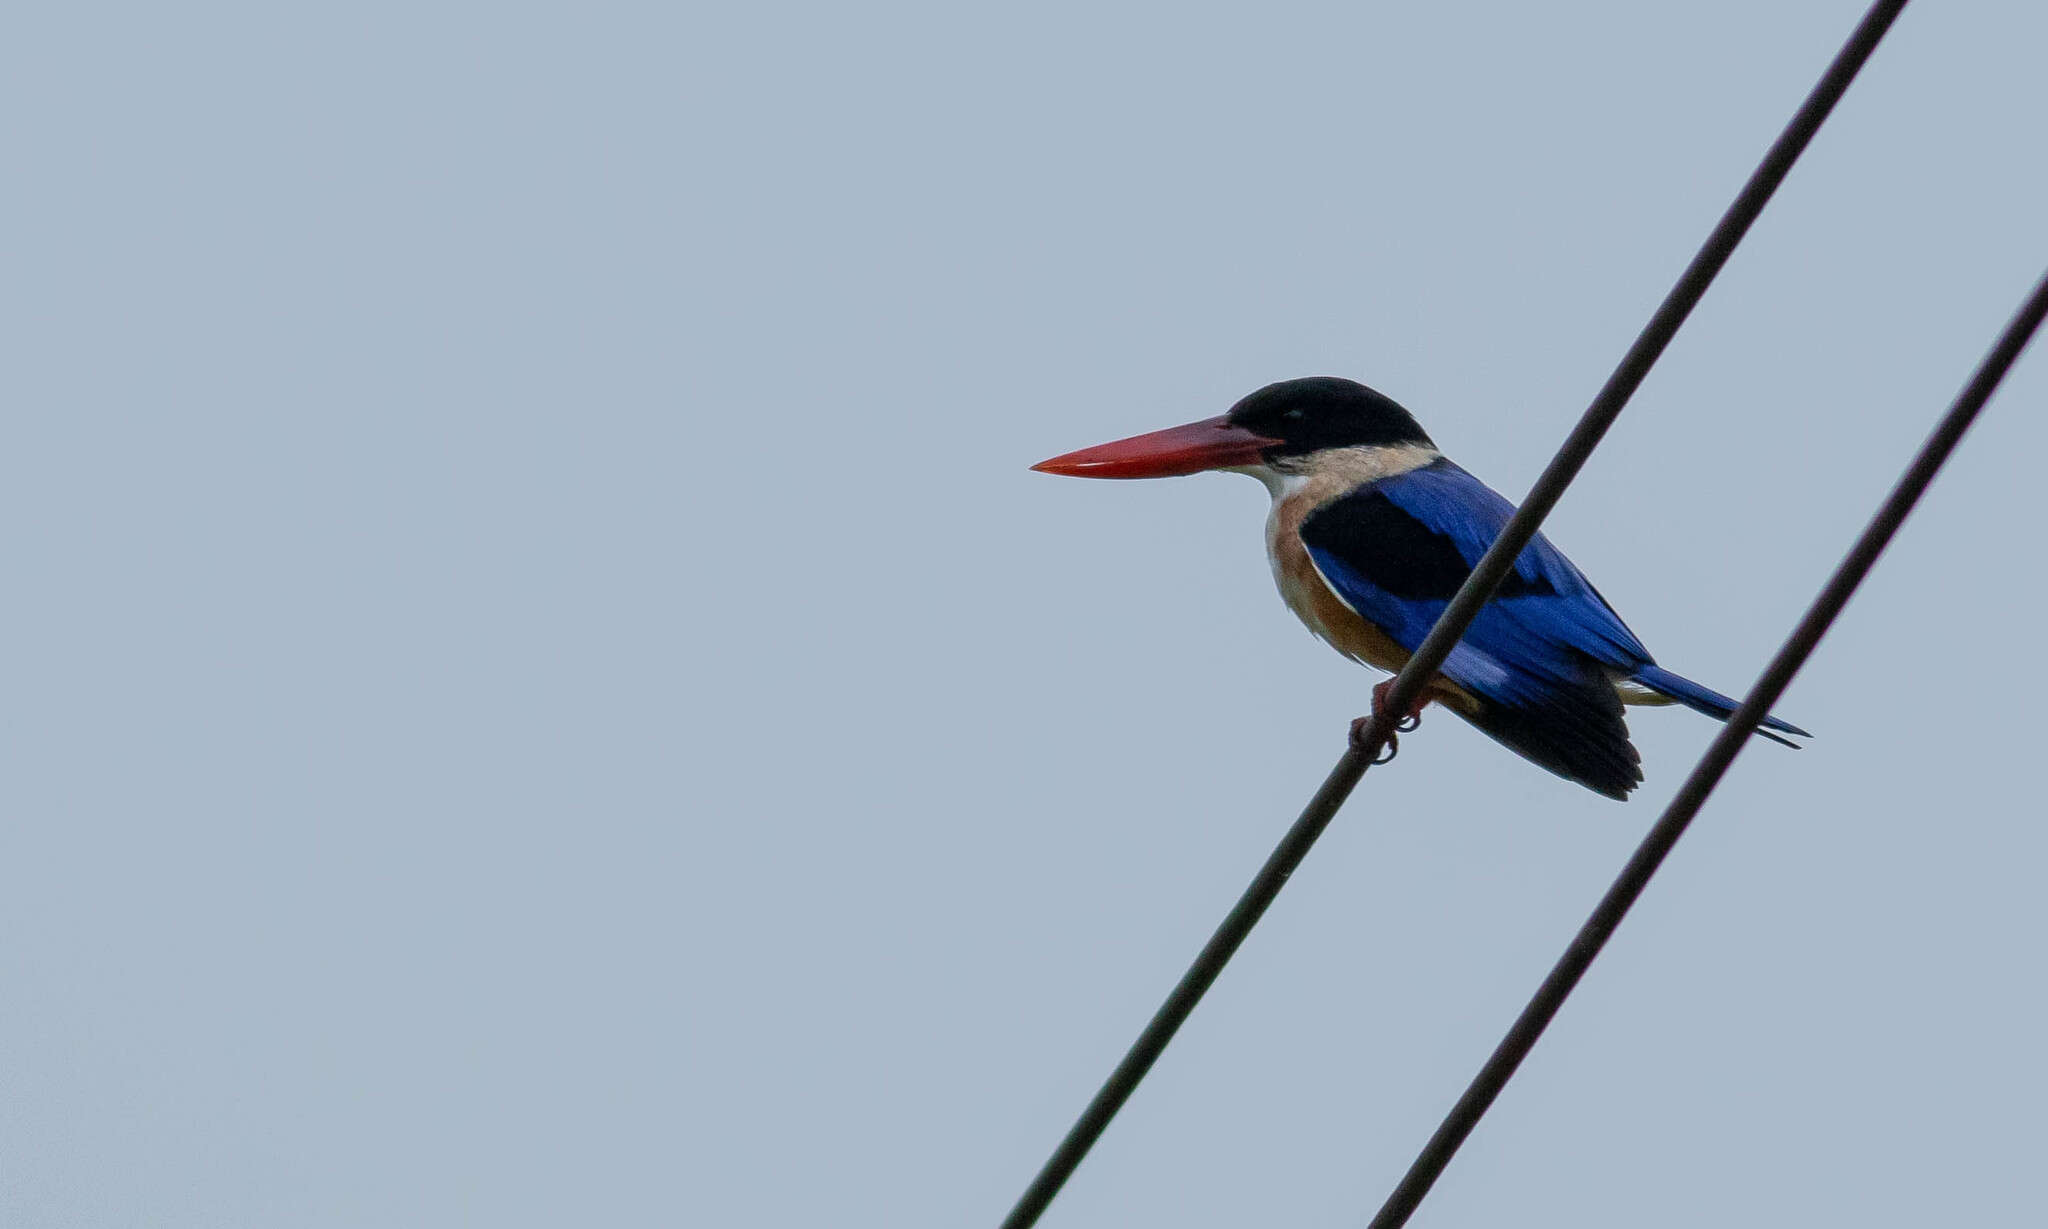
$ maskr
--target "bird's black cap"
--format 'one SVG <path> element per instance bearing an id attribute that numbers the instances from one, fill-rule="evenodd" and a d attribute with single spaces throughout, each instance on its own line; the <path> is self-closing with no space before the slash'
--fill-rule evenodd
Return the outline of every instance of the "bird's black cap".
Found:
<path id="1" fill-rule="evenodd" d="M 1435 445 L 1413 416 L 1393 399 L 1354 381 L 1329 375 L 1282 381 L 1260 389 L 1240 400 L 1225 416 L 1230 423 L 1283 443 L 1266 451 L 1269 457 L 1301 456 L 1328 448 L 1368 446 Z"/>

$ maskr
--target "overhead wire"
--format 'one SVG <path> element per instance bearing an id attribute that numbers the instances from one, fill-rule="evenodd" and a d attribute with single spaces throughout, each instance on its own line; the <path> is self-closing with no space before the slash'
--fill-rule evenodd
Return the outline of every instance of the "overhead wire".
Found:
<path id="1" fill-rule="evenodd" d="M 1369 1229 L 1399 1229 L 1409 1218 L 1545 1030 L 1748 741 L 1748 736 L 1780 697 L 1846 605 L 2048 315 L 2048 275 L 2044 273 L 1855 542 L 1735 712 L 1730 717 L 1513 1025 L 1370 1223 Z"/>
<path id="2" fill-rule="evenodd" d="M 1510 519 L 1394 681 L 1371 721 L 1352 743 L 1171 992 L 1002 1221 L 1002 1229 L 1027 1229 L 1037 1222 L 1255 926 L 1393 734 L 1399 717 L 1418 697 L 1641 383 L 1905 6 L 1907 0 L 1875 0 L 1768 151 Z"/>

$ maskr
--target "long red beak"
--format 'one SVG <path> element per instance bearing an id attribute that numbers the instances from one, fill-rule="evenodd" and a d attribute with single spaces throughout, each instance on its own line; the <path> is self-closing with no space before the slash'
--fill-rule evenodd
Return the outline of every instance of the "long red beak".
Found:
<path id="1" fill-rule="evenodd" d="M 1102 478 L 1152 478 L 1185 475 L 1208 470 L 1262 463 L 1264 450 L 1282 442 L 1229 423 L 1226 417 L 1217 417 L 1071 452 L 1031 466 L 1034 471 L 1071 476 Z"/>

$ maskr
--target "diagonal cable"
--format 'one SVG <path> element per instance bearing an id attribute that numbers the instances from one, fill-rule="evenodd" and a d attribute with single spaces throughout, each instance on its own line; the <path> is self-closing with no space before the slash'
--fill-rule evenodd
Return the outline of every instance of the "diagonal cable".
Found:
<path id="1" fill-rule="evenodd" d="M 1399 1229 L 1410 1216 L 1544 1031 L 1747 742 L 1747 737 L 1776 702 L 1835 620 L 2048 315 L 2048 274 L 2044 274 L 1790 635 L 1735 713 L 1731 716 L 1517 1020 L 1372 1221 L 1369 1229 Z"/>
<path id="2" fill-rule="evenodd" d="M 1406 711 L 1441 664 L 1671 340 L 1904 7 L 1907 0 L 1876 0 L 1772 146 L 1514 514 L 1395 680 L 1372 724 L 1343 756 L 1205 946 L 1002 1222 L 1002 1229 L 1026 1229 L 1035 1224 L 1265 912 L 1387 741 L 1395 716 Z"/>

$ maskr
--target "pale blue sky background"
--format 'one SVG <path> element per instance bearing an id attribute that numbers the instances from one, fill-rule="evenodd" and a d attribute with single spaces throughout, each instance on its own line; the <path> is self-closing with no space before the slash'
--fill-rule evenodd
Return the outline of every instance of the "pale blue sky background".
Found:
<path id="1" fill-rule="evenodd" d="M 9 581 L 0 723 L 0 1222 L 10 1226 L 992 1225 L 1335 759 L 1373 678 L 1305 636 L 1272 593 L 1259 542 L 1265 494 L 1241 478 L 1089 485 L 1025 472 L 1053 452 L 1209 414 L 1266 381 L 1321 371 L 1359 377 L 1406 402 L 1464 465 L 1519 497 L 1857 17 L 1860 3 L 845 6 L 64 4 L 23 10 L 0 45 L 6 160 L 0 546 Z M 1757 744 L 1417 1220 L 1417 1225 L 2021 1224 L 2040 1215 L 2044 1055 L 2039 508 L 2048 358 L 2026 363 L 1782 708 L 1820 736 L 1800 754 Z M 1551 522 L 1552 530 L 1667 665 L 1729 691 L 1745 687 L 2048 257 L 2041 5 L 1915 4 Z M 1352 1226 L 1374 1209 L 1713 733 L 1683 711 L 1634 718 L 1650 781 L 1625 807 L 1552 779 L 1442 717 L 1366 784 L 1045 1224 Z"/>

